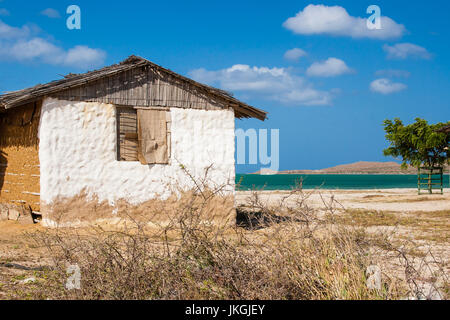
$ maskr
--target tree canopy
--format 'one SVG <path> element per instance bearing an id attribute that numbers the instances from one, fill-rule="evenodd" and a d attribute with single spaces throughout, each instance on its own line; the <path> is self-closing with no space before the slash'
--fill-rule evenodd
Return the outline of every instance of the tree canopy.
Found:
<path id="1" fill-rule="evenodd" d="M 384 129 L 386 133 L 386 139 L 390 142 L 390 146 L 383 151 L 384 155 L 403 159 L 402 167 L 406 168 L 408 164 L 415 167 L 426 166 L 431 167 L 442 166 L 449 163 L 449 159 L 450 153 L 449 149 L 450 143 L 450 134 L 436 131 L 450 124 L 450 122 L 445 123 L 429 124 L 425 119 L 416 118 L 414 123 L 405 126 L 400 119 L 395 118 L 394 121 L 388 120 L 384 120 Z"/>

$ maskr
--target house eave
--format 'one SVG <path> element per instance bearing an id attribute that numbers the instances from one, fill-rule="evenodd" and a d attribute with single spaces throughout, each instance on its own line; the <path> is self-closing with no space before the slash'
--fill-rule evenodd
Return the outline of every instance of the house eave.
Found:
<path id="1" fill-rule="evenodd" d="M 208 95 L 221 99 L 234 109 L 237 118 L 255 118 L 264 121 L 267 117 L 267 112 L 251 106 L 233 97 L 228 93 L 222 90 L 205 85 L 171 71 L 153 63 L 143 58 L 135 56 L 131 56 L 119 64 L 106 67 L 98 70 L 76 75 L 70 74 L 63 79 L 54 81 L 18 91 L 10 92 L 0 96 L 0 113 L 2 108 L 6 110 L 37 101 L 47 96 L 51 96 L 59 92 L 84 86 L 104 78 L 113 76 L 134 69 L 142 67 L 148 67 L 172 76 L 180 81 L 188 83 L 192 85 Z"/>

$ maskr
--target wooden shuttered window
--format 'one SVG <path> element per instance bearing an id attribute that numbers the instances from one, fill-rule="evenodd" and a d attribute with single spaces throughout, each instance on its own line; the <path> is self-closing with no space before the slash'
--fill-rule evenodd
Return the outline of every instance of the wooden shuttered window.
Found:
<path id="1" fill-rule="evenodd" d="M 170 156 L 170 112 L 166 110 L 141 108 L 135 109 L 131 108 L 119 107 L 117 111 L 118 144 L 118 157 L 119 161 L 139 161 L 143 164 L 168 164 Z"/>
<path id="2" fill-rule="evenodd" d="M 117 112 L 118 154 L 118 161 L 138 161 L 138 142 L 137 119 L 137 113 L 135 109 L 131 108 L 122 107 L 118 107 Z"/>
<path id="3" fill-rule="evenodd" d="M 137 109 L 138 121 L 138 153 L 139 161 L 143 164 L 169 164 L 169 156 L 168 152 L 169 148 L 168 143 L 167 116 L 167 111 L 158 110 Z"/>

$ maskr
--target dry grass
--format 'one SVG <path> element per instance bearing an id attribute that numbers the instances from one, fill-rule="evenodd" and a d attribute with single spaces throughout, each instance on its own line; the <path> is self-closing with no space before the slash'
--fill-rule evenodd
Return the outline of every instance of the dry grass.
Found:
<path id="1" fill-rule="evenodd" d="M 395 226 L 399 225 L 406 226 L 416 225 L 418 221 L 411 217 L 401 217 L 393 213 L 385 211 L 372 210 L 362 209 L 347 209 L 342 217 L 338 218 L 340 222 L 345 224 L 361 226 L 361 227 L 382 226 Z"/>
<path id="2" fill-rule="evenodd" d="M 417 241 L 436 242 L 434 243 L 448 244 L 450 241 L 450 237 L 449 233 L 444 233 L 444 234 L 438 231 L 429 231 L 431 232 L 426 232 L 419 234 L 414 235 L 414 239 Z M 411 237 L 404 236 L 400 236 L 400 238 L 407 240 L 411 239 L 409 238 Z"/>
<path id="3" fill-rule="evenodd" d="M 379 210 L 355 209 L 346 209 L 343 214 L 339 219 L 340 223 L 355 225 L 363 227 L 380 226 L 401 226 L 418 228 L 425 231 L 432 228 L 434 230 L 439 229 L 448 231 L 450 227 L 449 222 L 450 214 L 450 210 L 424 212 L 420 211 L 406 212 L 402 213 Z"/>
<path id="4" fill-rule="evenodd" d="M 415 215 L 416 215 L 420 217 L 433 218 L 437 218 L 449 221 L 450 219 L 450 209 L 448 210 L 428 211 L 415 211 L 411 213 Z"/>
<path id="5" fill-rule="evenodd" d="M 48 299 L 266 299 L 380 299 L 395 298 L 399 293 L 398 288 L 388 281 L 384 283 L 382 290 L 369 290 L 366 285 L 365 270 L 372 262 L 369 256 L 363 233 L 345 228 L 337 228 L 318 220 L 302 207 L 285 213 L 283 221 L 277 220 L 269 209 L 259 219 L 249 219 L 246 228 L 229 227 L 206 223 L 197 218 L 203 216 L 202 206 L 180 206 L 178 219 L 173 219 L 169 225 L 149 229 L 147 225 L 135 220 L 122 230 L 105 230 L 98 227 L 82 234 L 74 230 L 63 229 L 40 231 L 29 236 L 38 244 L 45 246 L 53 260 L 53 269 L 41 272 L 38 281 L 28 286 L 26 291 L 14 293 L 21 298 Z M 66 272 L 68 264 L 80 266 L 82 278 L 82 290 L 66 290 L 64 285 L 68 277 Z M 202 198 L 198 193 L 192 196 Z"/>
<path id="6" fill-rule="evenodd" d="M 395 212 L 370 210 L 364 209 L 347 209 L 337 219 L 339 223 L 366 228 L 373 227 L 403 227 L 410 231 L 405 235 L 399 234 L 395 235 L 398 239 L 433 242 L 445 244 L 450 242 L 450 211 L 446 210 L 425 212 L 419 211 L 401 213 Z M 417 252 L 416 256 L 420 256 L 420 250 L 414 250 Z"/>
<path id="7" fill-rule="evenodd" d="M 405 297 L 424 298 L 428 297 L 421 283 L 425 279 L 434 285 L 439 277 L 445 280 L 439 288 L 445 294 L 448 282 L 443 268 L 429 276 L 422 271 L 430 265 L 414 246 L 396 242 L 387 234 L 368 234 L 362 226 L 412 224 L 408 217 L 397 218 L 389 213 L 375 213 L 350 211 L 344 216 L 339 214 L 338 204 L 332 200 L 324 202 L 325 212 L 312 209 L 306 203 L 311 193 L 304 193 L 300 187 L 284 198 L 276 206 L 270 207 L 261 202 L 256 192 L 250 196 L 244 208 L 239 208 L 237 225 L 231 226 L 216 219 L 208 220 L 211 215 L 211 202 L 222 196 L 215 191 L 203 191 L 199 188 L 182 195 L 180 201 L 167 207 L 161 202 L 145 216 L 129 216 L 119 229 L 96 227 L 89 229 L 66 229 L 44 230 L 28 235 L 34 245 L 45 248 L 52 262 L 48 269 L 34 272 L 37 282 L 13 287 L 9 292 L 10 298 L 31 299 L 219 299 L 245 300 L 265 299 L 272 300 L 325 299 L 400 299 Z M 70 264 L 79 266 L 81 273 L 81 289 L 68 290 L 65 286 L 68 279 L 67 268 Z M 373 265 L 382 266 L 381 286 L 375 290 L 367 286 L 367 268 Z M 149 224 L 154 213 L 160 215 L 169 211 L 176 214 L 168 214 L 169 220 L 160 224 Z M 398 276 L 383 266 L 391 265 L 394 258 L 401 265 L 403 276 Z"/>
<path id="8" fill-rule="evenodd" d="M 363 197 L 359 201 L 360 203 L 364 203 L 369 201 L 371 202 L 394 203 L 404 202 L 411 203 L 417 202 L 418 203 L 423 202 L 448 200 L 448 198 L 436 194 L 435 196 L 430 196 L 414 197 L 406 196 L 398 197 L 400 196 L 378 195 L 367 195 Z"/>
<path id="9" fill-rule="evenodd" d="M 148 230 L 146 226 L 136 221 L 128 228 L 118 231 L 107 231 L 96 227 L 91 234 L 78 234 L 73 230 L 61 230 L 45 231 L 31 236 L 37 243 L 44 244 L 53 258 L 55 269 L 43 273 L 44 278 L 34 284 L 33 297 L 44 299 L 248 299 L 372 299 L 394 298 L 398 289 L 385 282 L 381 291 L 367 289 L 364 271 L 371 263 L 362 233 L 341 228 L 334 228 L 299 214 L 284 215 L 285 222 L 273 221 L 274 217 L 266 216 L 264 229 L 255 230 L 251 224 L 244 228 L 220 228 L 200 222 L 195 217 L 201 216 L 200 208 L 180 208 L 180 217 L 164 228 Z M 68 264 L 81 266 L 82 290 L 66 290 L 63 285 L 67 278 L 66 269 Z"/>

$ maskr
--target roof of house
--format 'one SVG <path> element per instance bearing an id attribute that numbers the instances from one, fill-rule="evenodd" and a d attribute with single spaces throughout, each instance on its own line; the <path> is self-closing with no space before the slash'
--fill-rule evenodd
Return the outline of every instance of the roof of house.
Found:
<path id="1" fill-rule="evenodd" d="M 70 74 L 65 76 L 64 79 L 53 81 L 46 84 L 40 84 L 33 87 L 0 95 L 0 111 L 20 106 L 37 101 L 46 96 L 53 95 L 66 90 L 84 86 L 90 83 L 134 69 L 147 66 L 159 72 L 175 78 L 180 81 L 184 82 L 201 90 L 208 95 L 218 98 L 225 102 L 235 110 L 236 117 L 241 118 L 256 118 L 264 121 L 267 117 L 267 112 L 253 107 L 235 98 L 228 92 L 200 83 L 171 71 L 140 57 L 133 55 L 120 63 L 97 70 L 81 74 Z"/>

